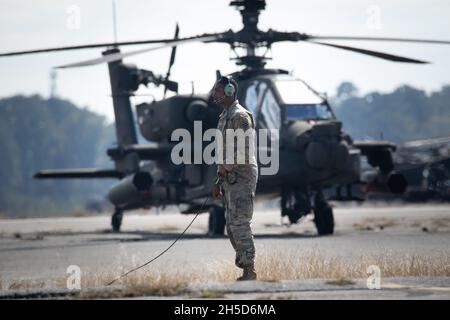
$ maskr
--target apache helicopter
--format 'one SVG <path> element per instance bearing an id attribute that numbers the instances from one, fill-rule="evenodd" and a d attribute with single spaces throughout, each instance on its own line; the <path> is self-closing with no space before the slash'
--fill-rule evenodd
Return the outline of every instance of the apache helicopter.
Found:
<path id="1" fill-rule="evenodd" d="M 175 143 L 170 140 L 171 133 L 178 128 L 185 128 L 194 133 L 194 121 L 202 121 L 202 131 L 216 127 L 221 108 L 211 100 L 211 93 L 184 95 L 180 94 L 158 101 L 136 105 L 137 125 L 143 137 L 151 142 L 146 144 L 138 144 L 136 129 L 130 98 L 140 85 L 151 83 L 164 86 L 166 90 L 178 93 L 178 84 L 169 78 L 177 46 L 196 41 L 207 43 L 228 43 L 233 51 L 241 50 L 245 53 L 232 58 L 242 70 L 230 74 L 239 84 L 238 99 L 255 117 L 256 129 L 267 128 L 279 130 L 279 171 L 273 175 L 260 175 L 257 186 L 257 196 L 281 196 L 281 214 L 294 223 L 307 214 L 314 212 L 314 222 L 320 235 L 332 234 L 334 230 L 333 212 L 328 200 L 349 200 L 362 199 L 353 192 L 355 185 L 360 184 L 371 187 L 366 189 L 397 193 L 403 193 L 407 186 L 405 178 L 394 170 L 392 153 L 397 147 L 388 141 L 355 141 L 342 130 L 342 123 L 337 119 L 327 99 L 302 81 L 293 77 L 285 70 L 265 68 L 267 54 L 257 55 L 258 49 L 270 49 L 273 44 L 282 41 L 305 42 L 358 53 L 391 61 L 422 64 L 427 62 L 381 52 L 320 41 L 325 40 L 341 40 L 388 41 L 442 44 L 450 44 L 449 41 L 415 39 L 339 36 L 319 36 L 296 32 L 263 31 L 258 28 L 259 13 L 267 6 L 265 0 L 232 0 L 229 6 L 236 7 L 242 16 L 243 28 L 236 32 L 231 30 L 220 33 L 210 33 L 184 38 L 178 38 L 178 27 L 173 39 L 148 40 L 94 44 L 5 53 L 0 56 L 11 56 L 23 54 L 108 47 L 100 58 L 65 65 L 58 68 L 82 67 L 101 63 L 108 63 L 115 119 L 117 146 L 107 150 L 107 154 L 114 161 L 115 169 L 86 169 L 44 170 L 37 173 L 35 178 L 116 178 L 120 180 L 108 191 L 108 198 L 115 207 L 112 217 L 112 229 L 119 232 L 124 211 L 134 209 L 176 204 L 184 214 L 209 211 L 209 235 L 220 235 L 224 233 L 225 220 L 223 206 L 210 198 L 203 206 L 211 192 L 216 171 L 216 165 L 196 164 L 174 164 L 169 157 Z M 167 47 L 172 47 L 169 69 L 166 76 L 156 75 L 152 72 L 122 63 L 123 58 Z M 364 158 L 377 171 L 368 181 L 362 181 L 361 163 Z M 123 53 L 118 47 L 143 44 L 162 44 L 154 47 Z M 335 189 L 337 193 L 332 197 L 326 198 L 324 190 Z"/>
<path id="2" fill-rule="evenodd" d="M 399 145 L 397 151 L 394 155 L 394 162 L 397 172 L 401 173 L 406 179 L 408 184 L 408 190 L 401 196 L 404 200 L 413 202 L 428 201 L 450 201 L 450 137 L 438 137 L 409 141 L 405 142 Z"/>

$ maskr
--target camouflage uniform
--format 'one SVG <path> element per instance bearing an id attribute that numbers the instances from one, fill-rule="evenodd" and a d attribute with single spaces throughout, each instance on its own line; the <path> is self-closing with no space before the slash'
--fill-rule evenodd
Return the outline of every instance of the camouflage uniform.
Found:
<path id="1" fill-rule="evenodd" d="M 237 267 L 242 268 L 253 266 L 255 258 L 255 250 L 251 226 L 251 221 L 253 214 L 253 206 L 258 175 L 258 170 L 254 149 L 250 149 L 249 144 L 245 144 L 245 150 L 237 150 L 236 144 L 233 153 L 234 159 L 234 163 L 230 172 L 223 176 L 218 172 L 218 177 L 216 183 L 221 185 L 226 212 L 225 214 L 227 230 L 231 243 L 236 252 L 236 258 L 235 263 Z M 240 105 L 237 100 L 233 104 L 222 112 L 219 119 L 218 128 L 222 133 L 223 141 L 223 152 L 224 160 L 226 153 L 226 130 L 231 129 L 235 130 L 239 129 L 246 130 L 255 128 L 252 114 Z M 246 157 L 244 164 L 239 164 L 236 159 L 238 152 L 244 152 Z M 249 143 L 254 143 L 254 139 L 250 139 Z"/>

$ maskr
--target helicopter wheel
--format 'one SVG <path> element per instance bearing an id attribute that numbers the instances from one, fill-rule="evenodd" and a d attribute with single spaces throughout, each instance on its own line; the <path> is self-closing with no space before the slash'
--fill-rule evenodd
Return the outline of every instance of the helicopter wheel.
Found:
<path id="1" fill-rule="evenodd" d="M 111 223 L 113 232 L 120 232 L 120 228 L 122 223 L 123 213 L 123 211 L 119 209 L 116 208 L 112 216 Z"/>
<path id="2" fill-rule="evenodd" d="M 321 191 L 316 194 L 315 200 L 314 211 L 314 222 L 317 229 L 319 235 L 328 235 L 333 234 L 334 230 L 334 220 L 332 207 L 328 203 L 323 196 Z"/>
<path id="3" fill-rule="evenodd" d="M 225 218 L 225 208 L 218 206 L 211 206 L 209 211 L 208 232 L 208 237 L 223 236 L 224 234 L 226 221 Z"/>
<path id="4" fill-rule="evenodd" d="M 289 189 L 282 192 L 281 206 L 282 212 L 282 217 L 287 215 L 291 224 L 298 223 L 299 219 L 305 216 L 311 212 L 311 207 L 309 193 L 307 189 L 295 188 L 297 189 Z"/>

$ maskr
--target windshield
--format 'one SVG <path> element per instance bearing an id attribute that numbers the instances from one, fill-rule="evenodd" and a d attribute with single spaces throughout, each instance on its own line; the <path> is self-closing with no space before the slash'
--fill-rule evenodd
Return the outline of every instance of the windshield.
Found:
<path id="1" fill-rule="evenodd" d="M 331 119 L 332 115 L 328 108 L 326 104 L 290 104 L 284 106 L 285 112 L 285 118 L 287 121 L 296 120 L 321 119 Z"/>
<path id="2" fill-rule="evenodd" d="M 285 120 L 289 121 L 292 120 L 326 119 L 331 119 L 333 116 L 325 102 L 323 97 L 322 97 L 308 87 L 303 81 L 289 77 L 279 77 L 274 83 L 283 102 L 283 107 L 285 111 Z"/>
<path id="3" fill-rule="evenodd" d="M 279 93 L 281 98 L 285 104 L 305 104 L 310 105 L 323 103 L 323 98 L 318 95 L 307 86 L 302 81 L 290 78 L 281 78 L 281 77 L 275 81 L 275 85 Z"/>

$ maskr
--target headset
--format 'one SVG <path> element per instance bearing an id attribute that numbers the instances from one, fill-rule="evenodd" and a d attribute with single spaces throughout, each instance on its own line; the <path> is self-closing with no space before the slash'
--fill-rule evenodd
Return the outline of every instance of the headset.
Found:
<path id="1" fill-rule="evenodd" d="M 231 82 L 231 78 L 232 77 L 228 76 L 225 78 L 229 81 L 228 82 L 224 87 L 224 94 L 229 97 L 234 96 L 236 90 L 234 86 Z"/>
<path id="2" fill-rule="evenodd" d="M 231 97 L 235 95 L 236 91 L 236 87 L 233 85 L 231 76 L 226 76 L 228 77 L 222 77 L 227 79 L 227 83 L 225 84 L 223 89 L 224 93 L 224 95 L 215 100 L 214 101 L 214 102 L 219 104 L 223 102 L 227 97 Z"/>

